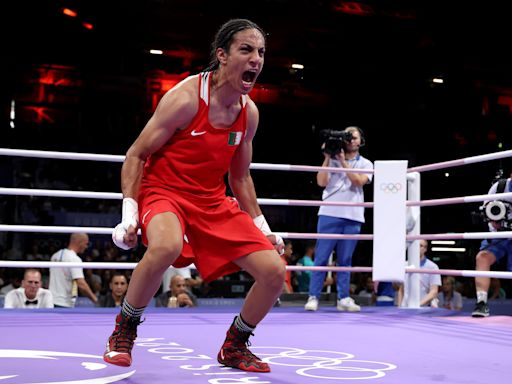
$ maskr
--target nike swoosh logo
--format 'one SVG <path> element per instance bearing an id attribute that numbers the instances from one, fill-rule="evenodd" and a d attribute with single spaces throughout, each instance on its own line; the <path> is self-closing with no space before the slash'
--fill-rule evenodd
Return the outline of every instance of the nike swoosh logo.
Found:
<path id="1" fill-rule="evenodd" d="M 105 356 L 109 357 L 107 358 L 112 358 L 116 356 L 125 354 L 127 353 L 123 353 L 112 351 L 105 354 Z"/>
<path id="2" fill-rule="evenodd" d="M 142 220 L 142 224 L 145 224 L 145 220 L 147 216 L 151 211 L 151 209 L 149 210 L 143 215 Z"/>
<path id="3" fill-rule="evenodd" d="M 206 131 L 196 132 L 194 129 L 191 133 L 192 136 L 198 136 L 202 135 L 206 133 Z"/>

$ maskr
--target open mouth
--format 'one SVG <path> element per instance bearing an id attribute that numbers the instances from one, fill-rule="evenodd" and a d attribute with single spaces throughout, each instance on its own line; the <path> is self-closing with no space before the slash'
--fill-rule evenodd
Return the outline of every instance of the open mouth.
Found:
<path id="1" fill-rule="evenodd" d="M 246 82 L 248 86 L 249 85 L 253 83 L 255 81 L 257 73 L 253 71 L 245 71 L 242 75 L 242 79 L 245 84 Z"/>

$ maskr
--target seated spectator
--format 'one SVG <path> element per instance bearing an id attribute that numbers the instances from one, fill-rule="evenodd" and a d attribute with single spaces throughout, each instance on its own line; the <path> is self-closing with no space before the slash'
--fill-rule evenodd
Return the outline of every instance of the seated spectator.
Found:
<path id="1" fill-rule="evenodd" d="M 360 298 L 367 298 L 369 302 L 371 305 L 375 304 L 377 298 L 376 293 L 375 287 L 376 283 L 375 284 L 371 276 L 367 276 L 364 280 L 364 285 L 356 290 L 356 295 Z M 380 283 L 379 286 L 380 288 Z"/>
<path id="2" fill-rule="evenodd" d="M 190 291 L 187 287 L 186 282 L 184 277 L 180 275 L 174 275 L 171 280 L 169 288 L 171 288 L 168 291 L 164 292 L 157 297 L 156 303 L 156 307 L 169 307 L 192 306 L 197 306 L 197 298 Z M 186 300 L 182 294 L 188 295 L 189 299 L 190 300 Z"/>
<path id="3" fill-rule="evenodd" d="M 310 279 L 313 271 L 297 271 L 295 273 L 297 281 L 298 289 L 299 292 L 308 292 L 309 290 Z M 310 267 L 315 265 L 313 260 L 315 248 L 315 243 L 309 243 L 306 248 L 304 256 L 297 261 L 297 265 L 306 266 Z"/>
<path id="4" fill-rule="evenodd" d="M 177 300 L 177 307 L 194 307 L 195 305 L 191 298 L 191 297 L 188 292 L 184 292 L 180 293 L 176 296 Z"/>
<path id="5" fill-rule="evenodd" d="M 441 285 L 441 277 L 437 274 L 420 274 L 420 306 L 425 306 L 438 307 L 438 299 L 437 299 L 439 288 Z M 429 241 L 422 239 L 420 241 L 420 263 L 419 267 L 432 270 L 433 269 L 439 269 L 438 265 L 432 261 L 428 259 L 426 255 L 429 248 Z M 409 298 L 407 294 L 409 290 L 407 286 L 410 282 L 411 274 L 407 275 L 404 284 L 401 284 L 398 291 L 397 304 L 399 306 L 408 306 Z"/>
<path id="6" fill-rule="evenodd" d="M 120 307 L 126 293 L 128 289 L 128 281 L 125 275 L 121 272 L 116 272 L 111 275 L 109 286 L 109 291 L 105 295 L 101 295 L 96 306 L 99 307 Z"/>
<path id="7" fill-rule="evenodd" d="M 4 308 L 54 308 L 53 297 L 50 291 L 41 287 L 41 274 L 39 270 L 33 269 L 27 269 L 21 282 L 21 287 L 8 292 L 5 298 Z"/>
<path id="8" fill-rule="evenodd" d="M 282 260 L 285 265 L 289 265 L 291 263 L 293 250 L 293 246 L 291 241 L 289 240 L 285 240 L 284 243 L 285 245 L 283 255 L 282 253 L 281 258 Z M 291 271 L 286 271 L 285 280 L 283 284 L 283 289 L 282 293 L 292 293 L 293 291 L 292 280 L 292 276 Z"/>
<path id="9" fill-rule="evenodd" d="M 166 292 L 170 290 L 170 286 L 171 286 L 170 282 L 174 276 L 178 275 L 182 276 L 185 280 L 187 287 L 190 289 L 198 287 L 202 284 L 202 279 L 199 277 L 193 278 L 192 276 L 191 269 L 187 267 L 183 268 L 179 268 L 169 267 L 164 273 L 162 280 L 162 292 Z"/>
<path id="10" fill-rule="evenodd" d="M 463 305 L 462 298 L 461 294 L 455 290 L 455 279 L 451 276 L 444 276 L 442 279 L 442 285 L 440 294 L 438 296 L 439 301 L 438 305 L 440 307 L 452 310 L 462 310 Z"/>

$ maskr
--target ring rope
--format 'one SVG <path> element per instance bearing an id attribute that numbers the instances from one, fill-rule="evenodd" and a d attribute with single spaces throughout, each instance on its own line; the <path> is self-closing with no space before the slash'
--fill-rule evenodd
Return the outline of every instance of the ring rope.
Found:
<path id="1" fill-rule="evenodd" d="M 0 224 L 0 231 L 11 232 L 25 232 L 48 233 L 66 233 L 83 232 L 93 234 L 98 234 L 111 235 L 114 228 L 104 227 L 88 227 L 66 226 L 47 226 L 25 225 L 14 225 Z M 503 231 L 501 232 L 476 232 L 432 234 L 410 235 L 405 236 L 407 240 L 439 240 L 462 239 L 479 239 L 512 238 L 512 231 Z M 284 238 L 291 239 L 333 239 L 342 240 L 346 239 L 369 240 L 373 240 L 373 234 L 360 234 L 356 235 L 340 234 L 307 233 L 287 232 L 272 232 Z"/>
<path id="2" fill-rule="evenodd" d="M 107 199 L 115 199 L 119 200 L 123 198 L 122 193 L 108 192 L 77 191 L 65 190 L 34 189 L 22 188 L 10 188 L 0 187 L 0 195 L 31 196 L 59 197 L 80 198 Z M 512 192 L 459 197 L 414 201 L 407 201 L 406 206 L 434 206 L 464 203 L 470 203 L 494 200 L 499 200 L 508 198 L 512 199 Z M 368 208 L 374 208 L 374 202 L 353 203 L 355 202 L 339 202 L 315 200 L 279 199 L 258 198 L 259 205 L 300 206 L 362 206 Z"/>
<path id="3" fill-rule="evenodd" d="M 0 260 L 0 267 L 15 268 L 73 268 L 96 269 L 134 269 L 138 263 L 96 262 L 63 262 L 41 261 L 12 261 Z M 467 277 L 491 277 L 508 279 L 512 279 L 512 272 L 494 271 L 478 271 L 466 270 L 444 269 L 427 269 L 411 267 L 405 267 L 405 273 L 432 274 Z M 374 267 L 364 267 L 358 266 L 354 267 L 342 266 L 303 266 L 291 265 L 285 267 L 289 271 L 313 271 L 322 272 L 326 271 L 339 272 L 372 272 Z M 195 266 L 191 266 L 190 269 L 195 269 Z"/>
<path id="4" fill-rule="evenodd" d="M 0 148 L 0 155 L 30 157 L 73 160 L 85 160 L 115 162 L 124 162 L 125 156 L 121 155 L 114 155 L 50 151 L 16 149 Z M 512 150 L 507 150 L 488 154 L 480 155 L 459 159 L 408 168 L 407 172 L 419 172 L 442 169 L 457 166 L 482 162 L 509 157 L 512 157 Z M 346 169 L 334 167 L 322 167 L 295 165 L 260 163 L 251 163 L 251 169 L 268 170 L 299 171 L 303 171 L 316 172 L 320 169 L 331 172 L 346 172 L 369 173 L 374 173 L 374 170 L 358 169 Z"/>
<path id="5" fill-rule="evenodd" d="M 497 193 L 493 194 L 477 195 L 461 197 L 446 198 L 426 200 L 416 201 L 406 201 L 407 206 L 434 206 L 454 204 L 479 202 L 486 201 L 499 200 L 508 198 L 512 199 L 512 192 L 507 192 L 505 193 Z"/>
<path id="6" fill-rule="evenodd" d="M 55 151 L 26 150 L 17 149 L 0 148 L 0 155 L 57 159 L 76 160 L 104 161 L 109 162 L 124 162 L 126 156 L 118 155 L 94 154 L 90 153 L 59 152 Z M 373 174 L 375 170 L 371 169 L 341 168 L 337 167 L 328 167 L 301 165 L 278 164 L 262 163 L 251 163 L 250 169 L 260 170 L 289 171 L 315 172 L 322 171 L 336 173 L 360 173 Z"/>
<path id="7" fill-rule="evenodd" d="M 123 197 L 122 193 L 104 192 L 79 191 L 61 190 L 38 189 L 16 188 L 6 188 L 0 187 L 0 195 L 31 196 L 59 197 L 80 198 L 107 199 L 114 199 L 121 200 Z M 363 203 L 308 200 L 280 199 L 257 198 L 259 205 L 300 206 L 361 206 L 369 208 L 373 208 L 374 203 L 370 202 Z"/>
<path id="8" fill-rule="evenodd" d="M 89 227 L 67 226 L 48 226 L 26 225 L 14 225 L 0 224 L 0 231 L 11 232 L 25 232 L 48 233 L 68 233 L 83 232 L 91 234 L 96 234 L 111 235 L 114 228 L 104 227 Z M 369 235 L 361 234 L 357 235 L 339 234 L 300 233 L 278 232 L 272 232 L 284 238 L 295 239 L 336 239 L 340 240 L 344 239 L 373 240 L 373 235 L 367 234 Z M 139 228 L 138 234 L 141 233 Z"/>
<path id="9" fill-rule="evenodd" d="M 478 163 L 486 161 L 504 158 L 508 157 L 512 157 L 512 150 L 508 150 L 506 151 L 502 151 L 489 154 L 480 155 L 459 159 L 448 161 L 441 162 L 420 166 L 408 168 L 407 172 L 420 172 L 434 170 L 442 169 L 452 167 L 469 164 Z"/>

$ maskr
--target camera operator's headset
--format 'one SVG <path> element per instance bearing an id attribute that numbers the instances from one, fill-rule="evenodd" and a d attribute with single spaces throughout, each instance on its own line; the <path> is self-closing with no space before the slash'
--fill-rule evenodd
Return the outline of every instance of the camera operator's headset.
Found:
<path id="1" fill-rule="evenodd" d="M 359 133 L 361 138 L 359 148 L 363 147 L 365 144 L 365 136 L 363 131 L 360 127 L 356 126 L 349 126 L 344 129 L 344 131 L 348 132 L 350 130 L 356 129 Z"/>

